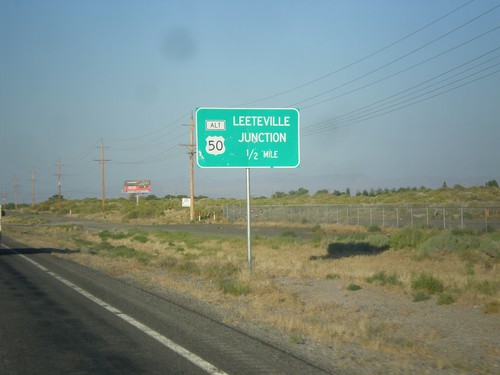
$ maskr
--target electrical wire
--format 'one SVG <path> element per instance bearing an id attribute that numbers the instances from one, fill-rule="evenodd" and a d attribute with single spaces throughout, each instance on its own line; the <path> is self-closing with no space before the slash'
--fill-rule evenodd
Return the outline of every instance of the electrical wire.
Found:
<path id="1" fill-rule="evenodd" d="M 473 18 L 457 27 L 422 45 L 403 55 L 368 72 L 349 81 L 330 89 L 310 97 L 294 103 L 288 106 L 291 107 L 296 107 L 303 103 L 317 98 L 331 92 L 348 85 L 368 76 L 385 68 L 427 47 L 461 29 L 467 25 L 490 13 L 496 9 L 500 7 L 500 4 Z M 476 39 L 494 31 L 500 28 L 499 26 L 472 39 L 464 43 L 463 44 L 466 44 Z M 444 53 L 442 54 L 447 53 L 452 50 L 461 46 L 462 44 Z"/>
<path id="2" fill-rule="evenodd" d="M 379 83 L 415 68 L 440 57 L 459 48 L 493 32 L 500 29 L 500 26 L 497 27 L 482 33 L 473 38 L 459 44 L 431 57 L 424 60 L 411 66 L 389 75 L 382 78 L 373 82 L 349 91 L 343 94 L 317 102 L 308 106 L 300 107 L 303 109 L 310 108 L 317 105 L 325 103 L 338 98 L 358 91 L 362 89 L 367 88 L 376 84 Z M 336 87 L 335 89 L 342 87 L 357 80 L 356 79 L 344 84 Z M 333 91 L 333 89 L 328 91 Z"/>
<path id="3" fill-rule="evenodd" d="M 263 101 L 275 98 L 308 86 L 341 72 L 358 64 L 378 54 L 411 37 L 428 28 L 474 2 L 476 0 L 471 0 L 427 24 L 422 27 L 387 45 L 357 60 L 342 67 L 317 78 L 294 87 L 265 97 L 260 98 L 247 102 L 239 104 L 233 107 L 243 107 Z"/>
<path id="4" fill-rule="evenodd" d="M 500 56 L 495 56 L 462 71 L 437 82 L 433 83 L 426 87 L 418 89 L 418 90 L 412 93 L 411 92 L 402 96 L 400 95 L 436 80 L 441 77 L 461 68 L 494 52 L 500 49 L 500 47 L 498 47 L 488 52 L 459 65 L 424 81 L 374 102 L 370 104 L 336 117 L 332 119 L 325 120 L 318 123 L 313 124 L 306 129 L 310 129 L 335 120 L 345 119 L 350 116 L 357 115 L 360 113 L 369 111 L 387 104 L 388 99 L 392 99 L 389 103 L 396 101 L 420 91 L 421 91 L 450 79 L 457 77 L 462 74 L 494 60 Z"/>
<path id="5" fill-rule="evenodd" d="M 400 110 L 420 103 L 471 84 L 500 72 L 500 69 L 494 71 L 454 87 L 445 90 L 424 98 L 420 99 L 422 97 L 468 78 L 499 65 L 500 63 L 494 65 L 472 74 L 447 84 L 414 97 L 384 108 L 372 112 L 372 113 L 348 120 L 344 123 L 340 122 L 335 123 L 333 118 L 329 124 L 324 124 L 323 126 L 314 128 L 306 128 L 308 129 L 301 134 L 304 136 L 308 136 L 352 125 Z M 390 109 L 389 108 L 394 107 L 399 105 L 399 107 Z M 416 98 L 420 100 L 415 101 Z"/>

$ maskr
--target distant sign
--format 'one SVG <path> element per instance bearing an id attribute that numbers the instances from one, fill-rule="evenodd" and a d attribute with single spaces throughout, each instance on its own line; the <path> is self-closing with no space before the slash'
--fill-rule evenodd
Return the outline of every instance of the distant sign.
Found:
<path id="1" fill-rule="evenodd" d="M 142 193 L 142 194 L 146 193 L 150 193 L 151 189 L 151 181 L 149 180 L 126 180 L 124 183 L 123 191 L 126 193 L 136 193 L 134 194 Z"/>
<path id="2" fill-rule="evenodd" d="M 187 208 L 185 207 L 189 208 L 191 205 L 191 199 L 189 198 L 182 198 L 182 207 Z"/>
<path id="3" fill-rule="evenodd" d="M 198 147 L 197 156 L 197 164 L 203 168 L 296 168 L 300 163 L 299 120 L 299 110 L 292 108 L 199 108 L 196 112 L 196 143 Z"/>

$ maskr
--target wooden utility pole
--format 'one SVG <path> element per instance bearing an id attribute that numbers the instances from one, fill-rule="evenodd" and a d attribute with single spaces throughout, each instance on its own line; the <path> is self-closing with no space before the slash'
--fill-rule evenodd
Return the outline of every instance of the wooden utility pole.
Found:
<path id="1" fill-rule="evenodd" d="M 104 145 L 102 137 L 101 140 L 101 147 L 100 145 L 101 152 L 101 156 L 100 160 L 94 160 L 100 162 L 101 166 L 101 178 L 102 198 L 102 212 L 105 212 L 105 162 L 111 160 L 104 159 Z"/>
<path id="2" fill-rule="evenodd" d="M 36 208 L 35 207 L 35 172 L 33 167 L 32 170 L 32 178 L 31 176 L 32 184 L 32 209 Z"/>
<path id="3" fill-rule="evenodd" d="M 17 212 L 17 190 L 18 186 L 16 176 L 14 176 L 13 179 L 13 189 L 14 197 L 13 195 L 14 201 L 15 212 L 16 210 Z"/>
<path id="4" fill-rule="evenodd" d="M 193 114 L 191 111 L 190 124 L 190 143 L 189 147 L 190 163 L 190 221 L 194 221 L 194 162 L 195 150 L 196 148 L 194 142 L 194 123 Z"/>
<path id="5" fill-rule="evenodd" d="M 102 185 L 102 212 L 106 211 L 105 210 L 105 169 L 104 164 L 105 166 L 104 159 L 104 144 L 102 138 L 101 140 L 101 165 Z"/>
<path id="6" fill-rule="evenodd" d="M 59 158 L 58 161 L 58 175 L 57 173 L 58 179 L 58 209 L 60 212 L 61 208 L 61 163 Z"/>
<path id="7" fill-rule="evenodd" d="M 58 169 L 58 173 L 54 175 L 58 177 L 58 210 L 61 210 L 61 198 L 62 200 L 61 193 L 61 175 L 62 177 L 61 170 L 61 162 L 59 158 L 58 161 L 58 165 L 57 163 Z"/>
<path id="8" fill-rule="evenodd" d="M 194 142 L 194 122 L 193 113 L 191 112 L 190 122 L 189 126 L 190 126 L 190 144 L 181 144 L 181 146 L 187 146 L 189 151 L 188 152 L 190 159 L 190 221 L 193 221 L 195 216 L 194 209 L 194 158 L 196 151 L 196 146 Z"/>

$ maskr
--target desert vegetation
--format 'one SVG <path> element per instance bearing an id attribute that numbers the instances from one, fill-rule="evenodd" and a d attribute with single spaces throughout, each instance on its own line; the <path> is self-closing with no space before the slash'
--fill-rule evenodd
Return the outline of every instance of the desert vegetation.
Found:
<path id="1" fill-rule="evenodd" d="M 460 207 L 475 206 L 479 207 L 498 206 L 500 202 L 500 190 L 495 180 L 486 182 L 485 186 L 465 187 L 458 185 L 447 187 L 445 183 L 441 188 L 433 189 L 422 187 L 411 187 L 387 189 L 380 188 L 353 192 L 348 188 L 343 192 L 336 190 L 321 189 L 314 193 L 304 188 L 300 188 L 287 192 L 276 192 L 269 196 L 252 197 L 251 204 L 260 206 L 273 205 L 338 205 L 399 204 L 409 206 L 430 205 L 434 204 Z M 5 205 L 6 209 L 13 210 L 16 205 L 21 210 L 27 210 L 37 213 L 47 213 L 68 214 L 101 220 L 126 222 L 172 223 L 189 221 L 189 211 L 181 206 L 181 201 L 184 195 L 159 197 L 151 195 L 141 198 L 138 205 L 134 197 L 106 199 L 105 212 L 102 212 L 102 204 L 100 198 L 88 198 L 77 200 L 66 199 L 62 196 L 59 204 L 59 197 L 55 195 L 48 199 L 35 205 L 21 204 L 15 205 L 11 202 Z M 213 213 L 220 213 L 223 206 L 245 206 L 245 199 L 221 198 L 214 199 L 204 196 L 196 196 L 195 201 L 195 210 L 197 217 L 205 219 L 213 219 Z M 217 215 L 215 220 L 223 220 L 223 216 Z"/>
<path id="2" fill-rule="evenodd" d="M 7 235 L 36 247 L 68 249 L 72 252 L 61 251 L 59 255 L 88 266 L 100 269 L 114 277 L 136 283 L 145 288 L 174 289 L 233 312 L 229 319 L 230 324 L 239 319 L 267 324 L 288 335 L 290 343 L 300 344 L 308 340 L 329 345 L 350 343 L 387 352 L 396 352 L 402 355 L 414 356 L 415 352 L 428 355 L 430 349 L 419 339 L 410 337 L 398 338 L 398 327 L 391 322 L 390 315 L 375 318 L 368 313 L 348 312 L 339 303 L 323 297 L 336 291 L 349 295 L 378 288 L 397 295 L 409 304 L 430 303 L 434 305 L 465 307 L 480 306 L 483 314 L 496 316 L 499 311 L 500 282 L 498 269 L 500 256 L 500 232 L 489 233 L 460 230 L 441 230 L 421 228 L 408 228 L 385 230 L 375 227 L 363 227 L 315 226 L 310 228 L 311 236 L 303 237 L 288 229 L 274 237 L 254 237 L 253 242 L 253 271 L 249 273 L 247 267 L 245 239 L 237 237 L 203 236 L 181 232 L 129 230 L 88 231 L 77 225 L 65 225 L 42 227 L 32 224 L 27 227 L 7 226 Z M 308 285 L 312 283 L 319 287 L 311 290 L 309 295 L 294 289 L 294 285 Z"/>
<path id="3" fill-rule="evenodd" d="M 217 233 L 208 236 L 162 230 L 153 225 L 140 231 L 129 224 L 118 230 L 88 230 L 79 224 L 45 225 L 45 216 L 35 214 L 25 216 L 6 216 L 4 229 L 6 235 L 37 248 L 60 249 L 55 254 L 103 271 L 114 277 L 154 290 L 175 290 L 232 312 L 225 317 L 230 325 L 244 321 L 267 325 L 287 336 L 289 343 L 298 346 L 316 342 L 327 347 L 351 345 L 389 355 L 397 354 L 400 361 L 410 358 L 424 359 L 436 368 L 459 368 L 466 371 L 478 370 L 458 351 L 453 359 L 453 347 L 435 347 L 446 335 L 444 327 L 434 328 L 432 322 L 423 323 L 412 315 L 414 310 L 450 308 L 479 311 L 482 316 L 498 320 L 500 305 L 500 231 L 485 231 L 454 228 L 438 229 L 419 227 L 388 228 L 339 225 L 304 225 L 284 228 L 279 235 L 253 238 L 253 271 L 248 270 L 245 238 Z M 146 211 L 153 220 L 158 220 L 152 212 L 155 202 L 157 212 L 179 212 L 172 202 L 150 199 L 137 217 L 131 218 L 125 208 L 138 210 L 137 206 L 119 200 L 108 205 L 117 214 L 107 213 L 115 221 L 129 223 L 140 219 Z M 480 354 L 497 358 L 500 353 L 494 346 L 486 343 Z M 87 208 L 86 217 L 106 219 L 97 212 L 100 207 L 97 203 L 95 209 Z M 92 202 L 72 202 L 74 210 L 81 210 Z M 398 323 L 402 316 L 408 317 L 404 324 Z M 479 190 L 499 189 L 495 187 L 483 187 Z M 38 210 L 51 211 L 48 203 L 46 208 Z M 179 223 L 187 218 L 178 216 Z M 494 365 L 485 364 L 487 370 Z"/>

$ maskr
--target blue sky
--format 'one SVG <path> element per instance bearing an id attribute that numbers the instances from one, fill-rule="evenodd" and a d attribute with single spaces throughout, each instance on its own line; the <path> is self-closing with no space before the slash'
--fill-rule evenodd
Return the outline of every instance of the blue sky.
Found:
<path id="1" fill-rule="evenodd" d="M 351 191 L 382 187 L 420 186 L 437 187 L 446 184 L 481 185 L 492 179 L 500 180 L 500 1 L 358 1 L 297 1 L 291 0 L 215 1 L 22 1 L 0 0 L 0 191 L 3 201 L 12 202 L 15 184 L 18 202 L 30 203 L 34 170 L 36 201 L 42 201 L 58 192 L 57 163 L 61 162 L 61 191 L 66 198 L 101 197 L 100 139 L 105 145 L 106 197 L 119 197 L 125 179 L 151 179 L 154 195 L 189 194 L 189 159 L 183 144 L 189 143 L 189 114 L 198 107 L 297 107 L 301 117 L 301 166 L 295 169 L 252 169 L 252 194 L 257 196 L 304 187 L 313 193 L 320 189 Z M 195 195 L 245 197 L 245 169 L 195 169 Z"/>

